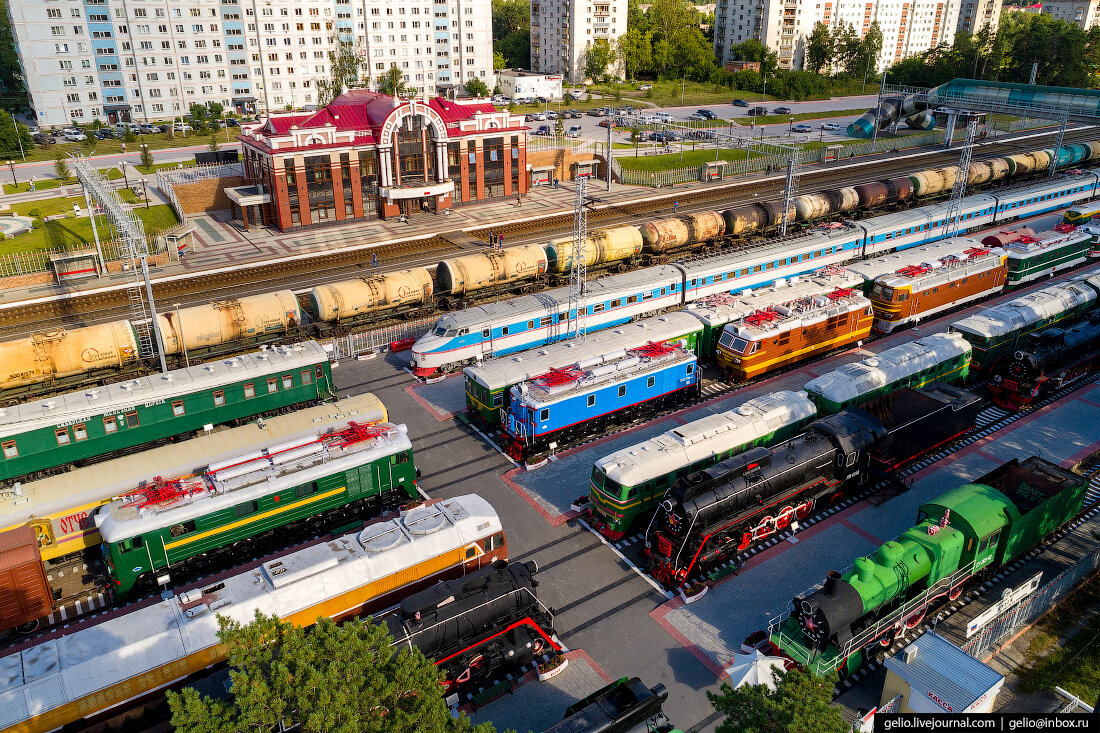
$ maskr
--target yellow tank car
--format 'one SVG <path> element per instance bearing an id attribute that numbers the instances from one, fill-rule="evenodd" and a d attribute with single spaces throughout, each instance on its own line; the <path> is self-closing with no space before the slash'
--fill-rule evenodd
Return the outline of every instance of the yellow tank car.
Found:
<path id="1" fill-rule="evenodd" d="M 70 329 L 54 329 L 34 334 L 26 338 L 0 342 L 0 390 L 37 384 L 51 379 L 74 375 L 99 369 L 119 369 L 137 361 L 139 357 L 138 346 L 133 328 L 127 319 L 86 327 Z"/>
<path id="2" fill-rule="evenodd" d="M 638 255 L 642 251 L 643 239 L 637 227 L 625 226 L 609 229 L 598 230 L 589 234 L 584 248 L 587 267 L 622 261 Z M 551 241 L 546 247 L 549 271 L 556 274 L 567 274 L 572 268 L 572 256 L 573 242 L 572 237 L 564 237 Z"/>
<path id="3" fill-rule="evenodd" d="M 908 176 L 914 187 L 914 195 L 920 197 L 934 195 L 953 189 L 958 168 L 956 165 L 942 168 L 923 171 Z"/>
<path id="4" fill-rule="evenodd" d="M 166 355 L 180 354 L 182 344 L 189 350 L 206 348 L 234 341 L 256 338 L 265 334 L 284 333 L 301 323 L 300 307 L 293 293 L 289 289 L 264 294 L 220 301 L 175 311 L 168 311 L 157 316 Z"/>
<path id="5" fill-rule="evenodd" d="M 310 307 L 317 320 L 324 322 L 337 322 L 359 315 L 402 306 L 432 303 L 433 293 L 433 283 L 429 272 L 422 267 L 364 276 L 317 286 L 312 289 L 310 295 Z"/>
<path id="6" fill-rule="evenodd" d="M 546 273 L 548 261 L 545 248 L 531 244 L 486 251 L 441 261 L 436 268 L 436 278 L 439 294 L 462 295 L 492 286 L 533 279 Z"/>

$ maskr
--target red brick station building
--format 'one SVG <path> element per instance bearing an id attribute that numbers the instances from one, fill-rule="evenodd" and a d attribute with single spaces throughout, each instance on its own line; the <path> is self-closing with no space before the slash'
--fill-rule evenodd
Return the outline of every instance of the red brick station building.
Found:
<path id="1" fill-rule="evenodd" d="M 285 231 L 346 221 L 414 215 L 423 212 L 442 212 L 457 204 L 525 195 L 528 187 L 526 141 L 528 132 L 522 115 L 514 115 L 484 102 L 463 103 L 440 98 L 423 101 L 400 99 L 365 90 L 345 92 L 324 108 L 310 112 L 276 114 L 255 125 L 245 127 L 240 137 L 246 185 L 226 190 L 235 219 L 245 227 L 264 224 Z"/>

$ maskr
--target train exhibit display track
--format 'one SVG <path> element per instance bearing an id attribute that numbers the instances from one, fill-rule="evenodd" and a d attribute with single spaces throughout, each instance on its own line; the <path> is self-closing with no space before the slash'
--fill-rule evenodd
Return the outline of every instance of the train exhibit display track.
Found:
<path id="1" fill-rule="evenodd" d="M 300 293 L 313 286 L 370 272 L 370 255 L 377 255 L 381 272 L 414 266 L 432 266 L 441 259 L 469 250 L 436 235 L 363 249 L 338 250 L 313 257 L 292 259 L 187 276 L 173 276 L 154 280 L 154 296 L 163 307 L 183 307 L 289 287 Z M 716 206 L 734 206 L 778 196 L 782 189 L 783 175 L 763 180 L 745 181 L 700 190 L 654 195 L 642 201 L 613 205 L 596 204 L 589 214 L 589 225 L 606 226 L 623 223 L 640 223 L 672 214 L 671 201 L 676 200 L 680 214 L 708 210 Z M 51 328 L 92 325 L 126 317 L 128 305 L 124 286 L 98 292 L 45 299 L 4 308 L 0 302 L 0 325 L 10 339 Z M 900 159 L 887 159 L 851 165 L 840 161 L 837 168 L 804 172 L 800 177 L 800 193 L 813 193 L 833 187 L 850 185 L 957 161 L 958 151 L 907 153 Z M 489 229 L 504 235 L 507 244 L 544 242 L 547 232 L 560 233 L 572 225 L 571 215 L 468 230 L 487 239 Z M 981 157 L 996 157 L 1037 147 L 1049 133 L 1040 133 L 984 144 Z M 1067 131 L 1064 144 L 1093 138 L 1096 132 L 1090 128 Z M 371 328 L 383 327 L 396 318 L 370 324 Z M 660 207 L 654 199 L 665 203 Z"/>

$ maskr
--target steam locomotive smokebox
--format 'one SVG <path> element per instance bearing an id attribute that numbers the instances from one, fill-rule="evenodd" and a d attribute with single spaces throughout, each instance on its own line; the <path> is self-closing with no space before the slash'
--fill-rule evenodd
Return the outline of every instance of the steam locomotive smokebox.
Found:
<path id="1" fill-rule="evenodd" d="M 923 454 L 936 447 L 973 428 L 980 408 L 979 397 L 972 392 L 946 384 L 934 383 L 916 390 L 908 389 L 898 390 L 875 399 L 859 408 L 879 419 L 887 433 L 872 448 L 872 466 L 889 472 L 914 457 Z"/>
<path id="2" fill-rule="evenodd" d="M 95 250 L 90 249 L 49 255 L 50 267 L 58 284 L 97 277 L 101 274 Z"/>
<path id="3" fill-rule="evenodd" d="M 52 609 L 51 592 L 46 579 L 35 533 L 31 526 L 26 526 L 0 533 L 0 630 L 4 630 L 30 622 L 48 615 Z"/>

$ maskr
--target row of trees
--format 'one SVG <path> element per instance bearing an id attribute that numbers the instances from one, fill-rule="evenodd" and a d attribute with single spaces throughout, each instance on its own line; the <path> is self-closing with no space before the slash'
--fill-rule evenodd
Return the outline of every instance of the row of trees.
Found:
<path id="1" fill-rule="evenodd" d="M 394 650 L 385 627 L 369 620 L 354 620 L 338 625 L 324 618 L 308 630 L 257 612 L 253 622 L 243 625 L 219 616 L 219 639 L 227 651 L 231 683 L 229 700 L 207 697 L 190 687 L 167 693 L 174 729 L 180 733 L 227 733 L 243 731 L 272 731 L 290 725 L 306 733 L 496 733 L 490 722 L 474 726 L 465 714 L 453 718 L 443 698 L 442 673 L 417 650 Z M 726 719 L 718 728 L 719 733 L 847 733 L 851 726 L 831 703 L 832 682 L 800 670 L 779 674 L 775 690 L 760 685 L 733 689 L 724 683 L 718 693 L 707 692 L 709 701 Z"/>
<path id="2" fill-rule="evenodd" d="M 615 50 L 621 58 L 627 79 L 633 79 L 640 75 L 660 79 L 675 79 L 686 78 L 699 81 L 708 81 L 718 68 L 711 44 L 700 28 L 701 16 L 698 10 L 684 0 L 655 0 L 644 14 L 637 0 L 629 0 L 628 7 L 627 32 L 620 36 Z"/>
<path id="3" fill-rule="evenodd" d="M 934 86 L 959 77 L 1028 84 L 1033 64 L 1038 63 L 1036 84 L 1086 88 L 1100 87 L 1100 28 L 1094 27 L 1086 31 L 1074 24 L 1043 14 L 1013 12 L 1002 14 L 997 32 L 992 32 L 987 25 L 973 36 L 963 33 L 957 34 L 951 44 L 945 43 L 924 53 L 893 65 L 889 71 L 890 82 L 919 86 Z"/>
<path id="4" fill-rule="evenodd" d="M 873 21 L 861 40 L 851 23 L 832 30 L 823 23 L 816 23 L 807 41 L 804 65 L 805 70 L 818 74 L 823 69 L 841 71 L 851 74 L 873 72 L 883 45 L 883 36 L 878 21 Z"/>

